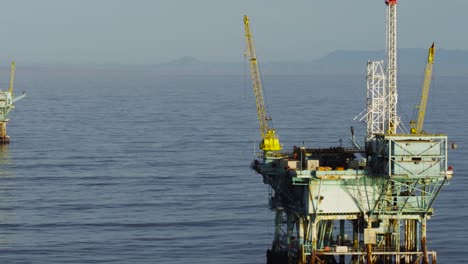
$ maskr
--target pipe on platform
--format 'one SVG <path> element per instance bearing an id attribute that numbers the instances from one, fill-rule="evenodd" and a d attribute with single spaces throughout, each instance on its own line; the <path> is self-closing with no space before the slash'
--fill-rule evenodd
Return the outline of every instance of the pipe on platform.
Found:
<path id="1" fill-rule="evenodd" d="M 372 264 L 372 246 L 371 244 L 367 244 L 367 264 Z"/>

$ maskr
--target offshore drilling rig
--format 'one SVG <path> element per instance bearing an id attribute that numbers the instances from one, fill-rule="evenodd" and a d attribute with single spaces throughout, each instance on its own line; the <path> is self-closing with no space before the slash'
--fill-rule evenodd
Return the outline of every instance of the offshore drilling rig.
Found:
<path id="1" fill-rule="evenodd" d="M 15 97 L 13 93 L 14 78 L 15 70 L 15 62 L 13 61 L 11 65 L 11 71 L 10 78 L 9 87 L 6 91 L 0 90 L 0 144 L 8 144 L 10 141 L 10 139 L 6 132 L 7 123 L 9 120 L 8 115 L 11 110 L 15 108 L 14 103 L 19 100 L 25 97 L 25 92 L 21 96 Z"/>
<path id="2" fill-rule="evenodd" d="M 453 175 L 452 168 L 447 165 L 448 140 L 446 135 L 426 133 L 422 130 L 435 50 L 433 45 L 429 51 L 417 123 L 413 120 L 410 133 L 405 132 L 397 112 L 397 39 L 396 0 L 387 0 L 387 63 L 380 61 L 369 61 L 367 65 L 367 103 L 366 110 L 361 119 L 366 122 L 365 146 L 361 147 L 354 141 L 354 148 L 335 147 L 319 148 L 294 147 L 291 152 L 283 152 L 278 136 L 270 124 L 271 119 L 266 113 L 262 91 L 262 87 L 249 19 L 245 16 L 244 21 L 247 50 L 262 139 L 259 147 L 262 151 L 252 163 L 251 168 L 262 175 L 264 183 L 271 186 L 270 207 L 275 213 L 275 231 L 271 248 L 267 250 L 267 264 L 312 263 L 372 263 L 436 263 L 436 252 L 427 248 L 427 221 L 433 214 L 432 206 L 442 188 Z"/>

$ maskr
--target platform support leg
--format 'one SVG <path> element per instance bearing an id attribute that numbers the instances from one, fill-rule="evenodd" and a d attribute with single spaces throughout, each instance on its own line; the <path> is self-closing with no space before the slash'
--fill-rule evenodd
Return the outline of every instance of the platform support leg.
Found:
<path id="1" fill-rule="evenodd" d="M 10 143 L 10 139 L 6 132 L 7 121 L 1 121 L 0 124 L 0 144 Z"/>

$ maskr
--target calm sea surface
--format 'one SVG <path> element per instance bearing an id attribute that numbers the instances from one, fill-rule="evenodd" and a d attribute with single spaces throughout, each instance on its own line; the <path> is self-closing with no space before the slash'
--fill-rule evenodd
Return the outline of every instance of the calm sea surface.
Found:
<path id="1" fill-rule="evenodd" d="M 0 149 L 0 263 L 224 263 L 265 263 L 265 252 L 272 240 L 272 215 L 267 206 L 268 188 L 262 182 L 261 177 L 249 169 L 259 137 L 254 98 L 247 76 L 158 76 L 149 69 L 140 70 L 84 69 L 21 68 L 18 64 L 16 83 L 17 94 L 26 89 L 27 97 L 16 104 L 17 108 L 11 112 L 8 131 L 13 143 Z M 264 77 L 265 94 L 275 127 L 286 149 L 304 143 L 310 147 L 338 145 L 340 140 L 348 144 L 349 128 L 352 124 L 363 138 L 364 124 L 351 120 L 365 108 L 365 76 L 268 76 Z M 466 200 L 468 166 L 464 163 L 467 152 L 468 77 L 437 77 L 429 101 L 426 129 L 432 132 L 447 133 L 451 141 L 458 143 L 459 149 L 450 152 L 449 164 L 453 166 L 456 174 L 440 195 L 435 205 L 436 215 L 428 223 L 429 247 L 438 251 L 438 263 L 465 263 L 468 235 Z M 419 76 L 400 76 L 400 110 L 403 120 L 410 120 L 423 79 Z M 2 70 L 1 87 L 7 87 L 8 73 Z"/>

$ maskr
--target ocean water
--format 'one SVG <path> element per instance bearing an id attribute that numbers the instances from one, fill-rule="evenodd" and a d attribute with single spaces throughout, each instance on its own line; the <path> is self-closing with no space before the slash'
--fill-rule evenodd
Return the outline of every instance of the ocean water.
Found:
<path id="1" fill-rule="evenodd" d="M 270 245 L 273 232 L 272 215 L 267 206 L 268 188 L 262 182 L 261 177 L 249 169 L 259 138 L 255 103 L 248 76 L 161 76 L 148 69 L 99 68 L 21 68 L 18 64 L 15 90 L 27 90 L 27 97 L 17 103 L 7 127 L 12 143 L 0 149 L 0 263 L 245 263 L 265 263 L 265 251 Z M 365 76 L 266 76 L 264 80 L 266 100 L 276 129 L 286 149 L 303 143 L 312 147 L 348 144 L 349 127 L 353 125 L 363 138 L 364 125 L 352 119 L 365 108 Z M 437 77 L 429 101 L 426 129 L 433 132 L 446 133 L 460 148 L 449 153 L 449 163 L 454 167 L 455 176 L 440 194 L 435 206 L 436 215 L 428 223 L 429 248 L 437 250 L 439 263 L 464 263 L 468 233 L 464 220 L 468 217 L 465 207 L 467 165 L 463 162 L 467 154 L 467 88 L 468 77 L 442 77 Z M 399 81 L 402 119 L 410 118 L 422 83 L 421 76 L 401 76 Z M 4 81 L 0 85 L 6 86 L 8 74 L 2 73 Z"/>

